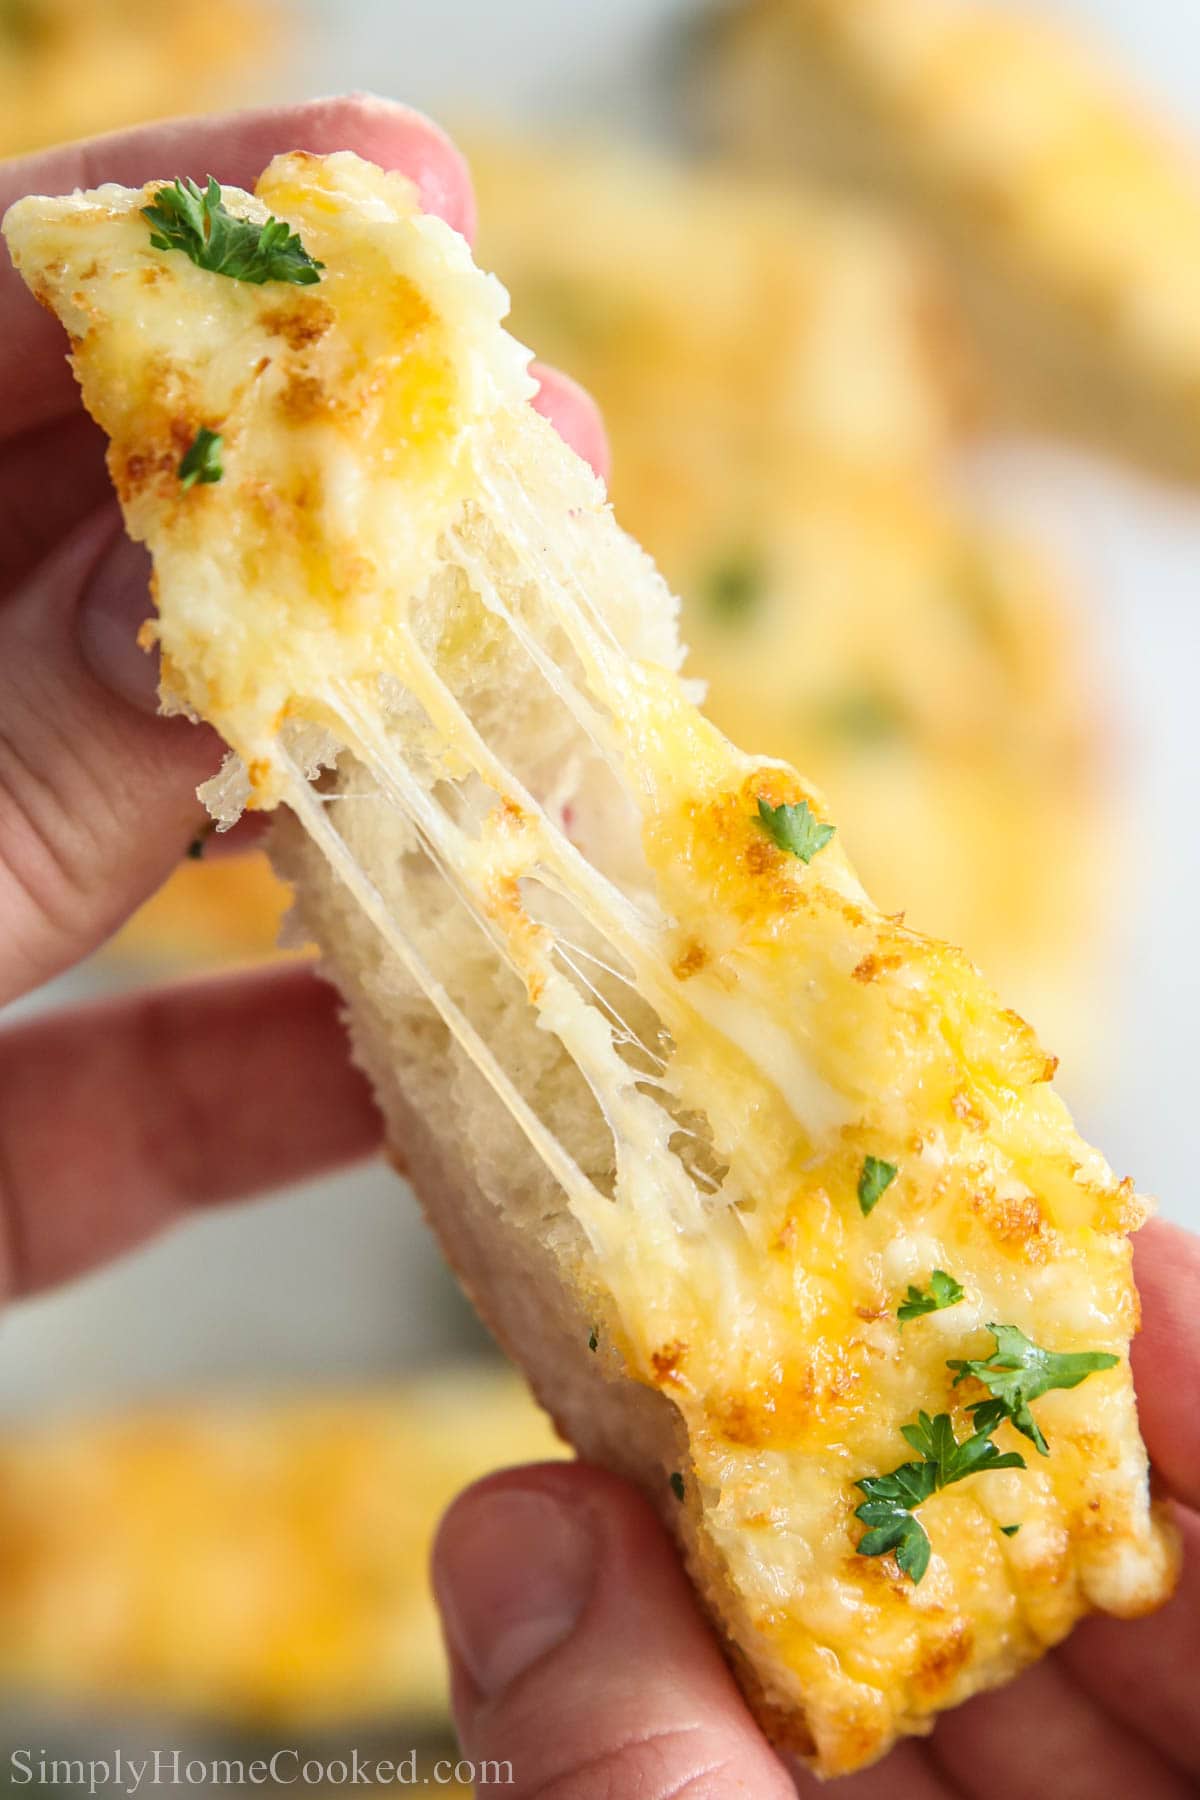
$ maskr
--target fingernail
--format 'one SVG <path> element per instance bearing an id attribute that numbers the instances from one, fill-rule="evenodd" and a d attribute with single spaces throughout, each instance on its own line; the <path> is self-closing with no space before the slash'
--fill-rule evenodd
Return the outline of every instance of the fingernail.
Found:
<path id="1" fill-rule="evenodd" d="M 138 629 L 154 610 L 149 591 L 151 564 L 147 551 L 121 534 L 113 539 L 97 563 L 82 596 L 78 620 L 79 641 L 85 662 L 97 679 L 123 699 L 142 710 L 156 712 L 158 705 L 159 658 L 156 652 L 147 653 L 137 646 Z"/>
<path id="2" fill-rule="evenodd" d="M 588 1600 L 595 1566 L 595 1546 L 591 1532 L 580 1512 L 539 1489 L 485 1489 L 470 1493 L 455 1505 L 442 1528 L 435 1559 L 434 1579 L 450 1645 L 484 1698 L 494 1698 L 572 1632 Z"/>

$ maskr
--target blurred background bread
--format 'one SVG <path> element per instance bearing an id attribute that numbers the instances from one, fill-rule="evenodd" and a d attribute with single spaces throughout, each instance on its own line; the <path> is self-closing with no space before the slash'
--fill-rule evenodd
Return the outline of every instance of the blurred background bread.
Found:
<path id="1" fill-rule="evenodd" d="M 1192 483 L 1200 477 L 1200 157 L 1137 89 L 1049 8 L 958 0 L 756 0 L 727 10 L 704 40 L 691 75 L 696 117 L 721 148 L 760 170 L 798 174 L 869 199 L 915 226 L 935 251 L 989 366 L 989 405 L 996 420 L 1068 433 Z"/>
<path id="2" fill-rule="evenodd" d="M 246 1731 L 445 1726 L 445 1700 L 439 1632 L 426 1575 L 429 1542 L 441 1512 L 468 1481 L 510 1461 L 559 1458 L 565 1451 L 515 1374 L 479 1363 L 445 1368 L 420 1380 L 339 1391 L 169 1404 L 13 1432 L 0 1447 L 0 1532 L 5 1574 L 0 1589 L 0 1672 L 9 1707 L 18 1693 L 82 1707 L 172 1712 L 191 1723 L 228 1724 Z"/>
<path id="3" fill-rule="evenodd" d="M 253 90 L 256 75 L 274 51 L 285 13 L 273 0 L 174 0 L 166 7 L 149 0 L 4 0 L 0 8 L 0 155 L 6 156 L 156 118 L 227 103 Z"/>

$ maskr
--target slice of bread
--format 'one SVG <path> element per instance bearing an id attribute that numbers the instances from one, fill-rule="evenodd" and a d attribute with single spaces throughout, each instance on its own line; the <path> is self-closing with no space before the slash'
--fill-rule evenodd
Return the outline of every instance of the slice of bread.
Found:
<path id="1" fill-rule="evenodd" d="M 153 550 L 164 704 L 211 720 L 235 755 L 207 798 L 222 820 L 249 806 L 282 809 L 274 853 L 345 997 L 354 1043 L 385 1109 L 391 1146 L 478 1307 L 578 1450 L 637 1481 L 662 1513 L 766 1728 L 825 1774 L 853 1770 L 1054 1644 L 1090 1608 L 1136 1614 L 1162 1601 L 1174 1579 L 1171 1533 L 1151 1504 L 1127 1352 L 1138 1317 L 1128 1238 L 1146 1207 L 1079 1138 L 1050 1083 L 1055 1064 L 964 957 L 872 907 L 816 792 L 787 766 L 741 755 L 700 715 L 679 676 L 674 603 L 644 554 L 616 527 L 592 475 L 530 409 L 526 356 L 501 329 L 504 296 L 445 225 L 419 215 L 411 188 L 354 158 L 293 155 L 275 161 L 251 195 L 155 187 L 21 201 L 4 224 L 18 266 L 67 327 L 86 403 L 111 436 L 110 464 L 131 531 Z M 1046 847 L 1017 841 L 1034 881 Z"/>

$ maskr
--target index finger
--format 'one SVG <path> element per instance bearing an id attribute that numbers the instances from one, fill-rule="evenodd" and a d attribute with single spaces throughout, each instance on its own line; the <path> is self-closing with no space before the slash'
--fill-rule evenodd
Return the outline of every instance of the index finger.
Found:
<path id="1" fill-rule="evenodd" d="M 293 105 L 199 118 L 170 120 L 61 147 L 7 164 L 0 171 L 0 215 L 17 199 L 32 192 L 57 194 L 110 181 L 133 187 L 159 177 L 189 176 L 202 182 L 210 173 L 223 183 L 251 188 L 275 153 L 297 149 L 323 154 L 347 148 L 387 169 L 405 173 L 416 185 L 424 207 L 470 238 L 475 227 L 474 201 L 466 163 L 443 131 L 409 107 L 372 95 L 359 94 Z M 11 437 L 78 408 L 78 394 L 64 357 L 61 328 L 36 303 L 6 258 L 0 258 L 0 390 L 4 395 L 3 436 Z"/>

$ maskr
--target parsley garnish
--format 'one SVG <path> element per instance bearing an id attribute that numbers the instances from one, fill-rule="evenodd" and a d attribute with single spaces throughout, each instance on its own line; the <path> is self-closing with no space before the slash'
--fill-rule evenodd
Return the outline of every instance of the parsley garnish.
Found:
<path id="1" fill-rule="evenodd" d="M 765 572 L 760 560 L 752 554 L 731 554 L 711 567 L 703 583 L 704 596 L 712 612 L 727 622 L 740 621 L 756 609 L 763 597 L 766 581 Z"/>
<path id="2" fill-rule="evenodd" d="M 669 1481 L 670 1486 L 677 1500 L 681 1502 L 685 1499 L 685 1484 L 683 1475 L 676 1471 L 671 1474 Z"/>
<path id="3" fill-rule="evenodd" d="M 588 1342 L 588 1347 L 591 1352 L 595 1353 L 598 1349 L 599 1337 L 597 1328 L 593 1327 L 589 1335 Z"/>
<path id="4" fill-rule="evenodd" d="M 858 1179 L 857 1192 L 860 1208 L 864 1217 L 869 1216 L 885 1192 L 897 1177 L 899 1172 L 896 1166 L 869 1154 L 864 1160 Z"/>
<path id="5" fill-rule="evenodd" d="M 784 804 L 774 807 L 760 797 L 758 804 L 758 815 L 763 828 L 781 850 L 795 856 L 807 864 L 826 846 L 835 834 L 836 828 L 818 820 L 804 800 L 797 805 Z"/>
<path id="6" fill-rule="evenodd" d="M 999 1527 L 1001 1533 L 1007 1537 L 1013 1537 L 1020 1531 L 1021 1527 L 1019 1523 Z"/>
<path id="7" fill-rule="evenodd" d="M 910 1284 L 904 1301 L 898 1309 L 898 1318 L 902 1326 L 905 1322 L 952 1306 L 961 1301 L 964 1295 L 964 1289 L 955 1279 L 938 1268 L 931 1273 L 929 1289 L 926 1293 L 916 1285 Z"/>
<path id="8" fill-rule="evenodd" d="M 986 1359 L 950 1361 L 947 1366 L 956 1371 L 955 1386 L 971 1376 L 981 1381 L 993 1398 L 975 1403 L 970 1409 L 977 1431 L 991 1432 L 1007 1419 L 1046 1456 L 1049 1446 L 1030 1411 L 1030 1403 L 1053 1389 L 1073 1389 L 1092 1373 L 1115 1366 L 1120 1359 L 1111 1353 L 1054 1353 L 1036 1346 L 1015 1326 L 991 1323 L 986 1326 L 996 1339 L 994 1353 Z"/>
<path id="9" fill-rule="evenodd" d="M 158 188 L 153 204 L 142 209 L 142 215 L 154 228 L 150 244 L 159 250 L 182 250 L 198 267 L 258 286 L 276 280 L 304 286 L 318 282 L 324 265 L 312 258 L 287 224 L 272 217 L 261 225 L 234 215 L 225 207 L 218 182 L 211 175 L 204 192 L 190 179 Z"/>
<path id="10" fill-rule="evenodd" d="M 873 745 L 892 741 L 905 735 L 909 722 L 897 701 L 882 693 L 867 689 L 850 689 L 828 702 L 822 710 L 823 721 L 831 734 L 861 745 Z"/>
<path id="11" fill-rule="evenodd" d="M 902 1434 L 921 1459 L 906 1462 L 888 1474 L 855 1482 L 866 1496 L 854 1515 L 869 1527 L 857 1548 L 860 1555 L 875 1556 L 894 1551 L 900 1568 L 916 1584 L 920 1582 L 930 1562 L 931 1543 L 914 1510 L 936 1492 L 981 1471 L 1026 1466 L 1018 1452 L 1001 1453 L 982 1430 L 961 1441 L 956 1439 L 950 1414 L 944 1412 L 932 1418 L 922 1410 L 916 1423 L 902 1428 Z"/>
<path id="12" fill-rule="evenodd" d="M 35 0 L 0 0 L 0 34 L 11 40 L 13 44 L 22 49 L 35 45 L 42 36 L 48 23 Z"/>
<path id="13" fill-rule="evenodd" d="M 206 833 L 201 833 L 191 841 L 187 848 L 186 855 L 188 859 L 199 861 L 203 859 L 206 843 Z"/>
<path id="14" fill-rule="evenodd" d="M 208 484 L 217 483 L 222 479 L 224 472 L 222 461 L 223 440 L 221 435 L 203 426 L 177 468 L 181 486 L 186 490 L 199 483 Z"/>

